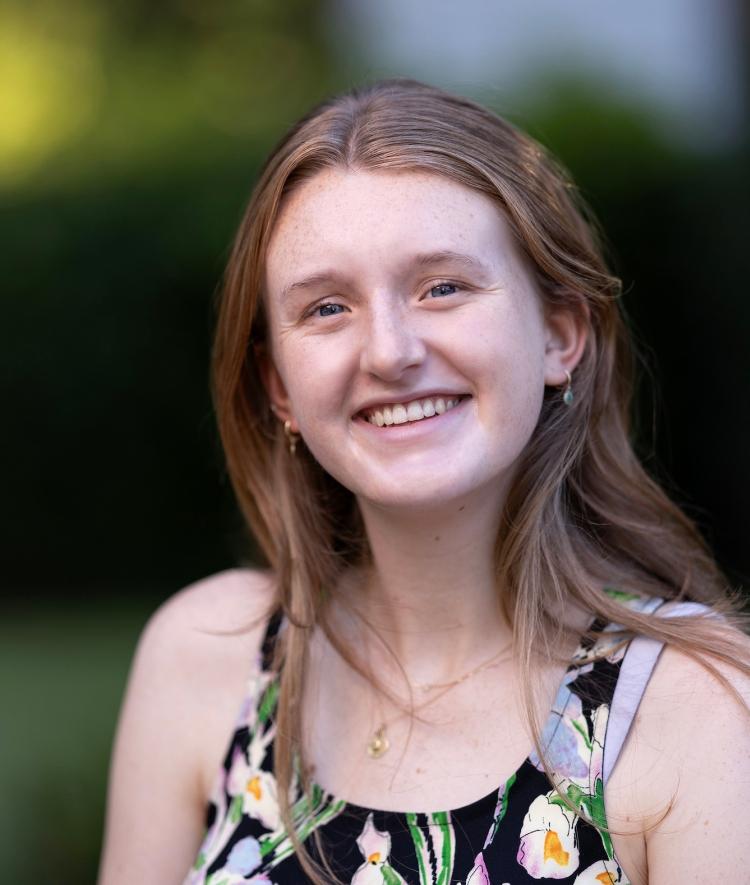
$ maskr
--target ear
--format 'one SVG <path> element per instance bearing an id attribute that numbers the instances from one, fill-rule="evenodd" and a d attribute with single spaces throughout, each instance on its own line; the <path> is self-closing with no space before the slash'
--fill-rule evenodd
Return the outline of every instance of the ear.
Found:
<path id="1" fill-rule="evenodd" d="M 293 433 L 299 433 L 299 428 L 293 416 L 289 397 L 282 378 L 271 355 L 264 344 L 255 344 L 254 349 L 255 358 L 263 384 L 269 399 L 271 409 L 281 422 L 288 420 L 292 423 L 290 428 Z"/>
<path id="2" fill-rule="evenodd" d="M 590 328 L 588 307 L 584 304 L 576 304 L 563 307 L 559 306 L 551 307 L 546 311 L 545 320 L 546 339 L 545 346 L 545 384 L 549 386 L 560 386 L 566 382 L 566 371 L 572 373 L 583 355 Z"/>

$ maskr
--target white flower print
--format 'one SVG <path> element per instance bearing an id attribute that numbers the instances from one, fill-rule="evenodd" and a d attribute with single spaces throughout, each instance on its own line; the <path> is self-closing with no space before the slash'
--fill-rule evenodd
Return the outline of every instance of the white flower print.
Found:
<path id="1" fill-rule="evenodd" d="M 227 782 L 227 789 L 231 796 L 242 796 L 242 812 L 260 821 L 265 828 L 273 832 L 279 830 L 282 825 L 276 781 L 271 773 L 248 763 L 244 753 L 240 748 L 236 748 L 234 754 Z"/>
<path id="2" fill-rule="evenodd" d="M 401 883 L 406 884 L 402 877 L 393 870 L 388 863 L 391 844 L 390 833 L 377 830 L 373 822 L 373 814 L 369 813 L 362 832 L 356 841 L 364 860 L 351 879 L 351 885 L 381 885 L 385 882 Z M 386 880 L 386 869 L 388 877 Z"/>
<path id="3" fill-rule="evenodd" d="M 532 803 L 523 823 L 517 861 L 533 879 L 543 878 L 560 879 L 571 875 L 579 866 L 579 854 L 576 835 L 577 816 L 571 811 L 552 799 L 558 799 L 556 791 L 537 797 Z"/>
<path id="4" fill-rule="evenodd" d="M 604 743 L 607 727 L 609 712 L 608 704 L 602 704 L 593 711 L 592 718 L 592 744 L 590 764 L 589 791 L 592 796 L 596 796 L 598 791 L 597 786 L 597 780 L 603 780 L 603 765 Z"/>

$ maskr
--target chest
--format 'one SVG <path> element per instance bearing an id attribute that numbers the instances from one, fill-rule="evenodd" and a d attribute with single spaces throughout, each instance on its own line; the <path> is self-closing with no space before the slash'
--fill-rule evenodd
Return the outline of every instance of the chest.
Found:
<path id="1" fill-rule="evenodd" d="M 353 686 L 338 693 L 310 692 L 305 704 L 305 718 L 313 732 L 313 777 L 319 787 L 311 793 L 312 805 L 301 794 L 293 799 L 292 816 L 304 834 L 319 828 L 326 854 L 345 875 L 343 881 L 382 881 L 402 883 L 530 882 L 549 878 L 573 884 L 579 874 L 611 875 L 609 881 L 622 883 L 619 842 L 614 850 L 604 835 L 561 806 L 533 754 L 516 764 L 514 745 L 520 756 L 528 756 L 529 747 L 520 706 L 513 693 L 481 684 L 460 693 L 454 704 L 435 704 L 428 720 L 426 707 L 409 725 L 390 722 L 392 746 L 378 761 L 366 757 L 367 728 L 360 728 L 361 721 L 378 722 L 379 716 L 366 716 L 369 706 L 355 703 L 364 694 Z M 264 873 L 281 885 L 305 880 L 297 862 L 289 853 L 288 839 L 274 803 L 275 787 L 272 771 L 275 726 L 265 694 L 250 712 L 247 726 L 239 729 L 227 761 L 226 787 L 217 794 L 214 825 L 203 846 L 201 874 L 242 868 L 243 873 Z M 559 735 L 548 748 L 558 767 L 566 773 L 565 793 L 578 796 L 583 811 L 597 813 L 587 804 L 598 792 L 589 786 L 598 766 L 592 753 L 575 755 L 568 740 L 576 724 L 594 744 L 597 716 L 588 708 L 581 713 L 571 691 L 562 706 L 559 691 L 550 706 L 561 714 L 544 736 Z M 406 746 L 398 744 L 405 728 Z M 384 763 L 366 768 L 364 761 Z M 628 865 L 636 862 L 630 851 Z M 646 881 L 630 878 L 635 885 Z"/>
<path id="2" fill-rule="evenodd" d="M 511 664 L 496 668 L 469 683 L 427 694 L 414 691 L 410 703 L 395 704 L 362 679 L 326 670 L 312 676 L 304 708 L 304 732 L 308 737 L 306 751 L 315 781 L 331 794 L 361 806 L 391 810 L 428 812 L 465 806 L 489 794 L 518 769 L 533 749 L 533 740 Z M 544 679 L 541 704 L 550 705 L 554 696 L 554 685 L 562 673 L 554 671 Z"/>

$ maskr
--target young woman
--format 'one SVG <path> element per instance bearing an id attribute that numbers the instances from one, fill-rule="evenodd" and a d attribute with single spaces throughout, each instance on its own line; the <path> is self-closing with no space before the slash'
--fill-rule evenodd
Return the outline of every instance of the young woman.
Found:
<path id="1" fill-rule="evenodd" d="M 294 127 L 272 154 L 254 191 L 229 264 L 216 333 L 214 386 L 219 425 L 236 494 L 269 568 L 222 573 L 180 592 L 154 615 L 140 642 L 119 727 L 112 772 L 101 884 L 350 882 L 520 885 L 543 879 L 583 885 L 663 885 L 750 880 L 749 650 L 723 579 L 690 522 L 640 467 L 628 439 L 630 363 L 618 292 L 570 183 L 536 142 L 474 103 L 414 82 L 388 81 L 325 103 Z"/>

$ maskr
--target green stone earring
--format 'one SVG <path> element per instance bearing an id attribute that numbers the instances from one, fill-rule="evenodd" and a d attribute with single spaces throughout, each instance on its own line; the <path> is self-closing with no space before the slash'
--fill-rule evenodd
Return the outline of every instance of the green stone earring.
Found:
<path id="1" fill-rule="evenodd" d="M 572 387 L 572 378 L 571 374 L 568 370 L 564 370 L 566 377 L 566 385 L 562 395 L 563 403 L 567 406 L 571 406 L 574 400 L 574 393 Z"/>

